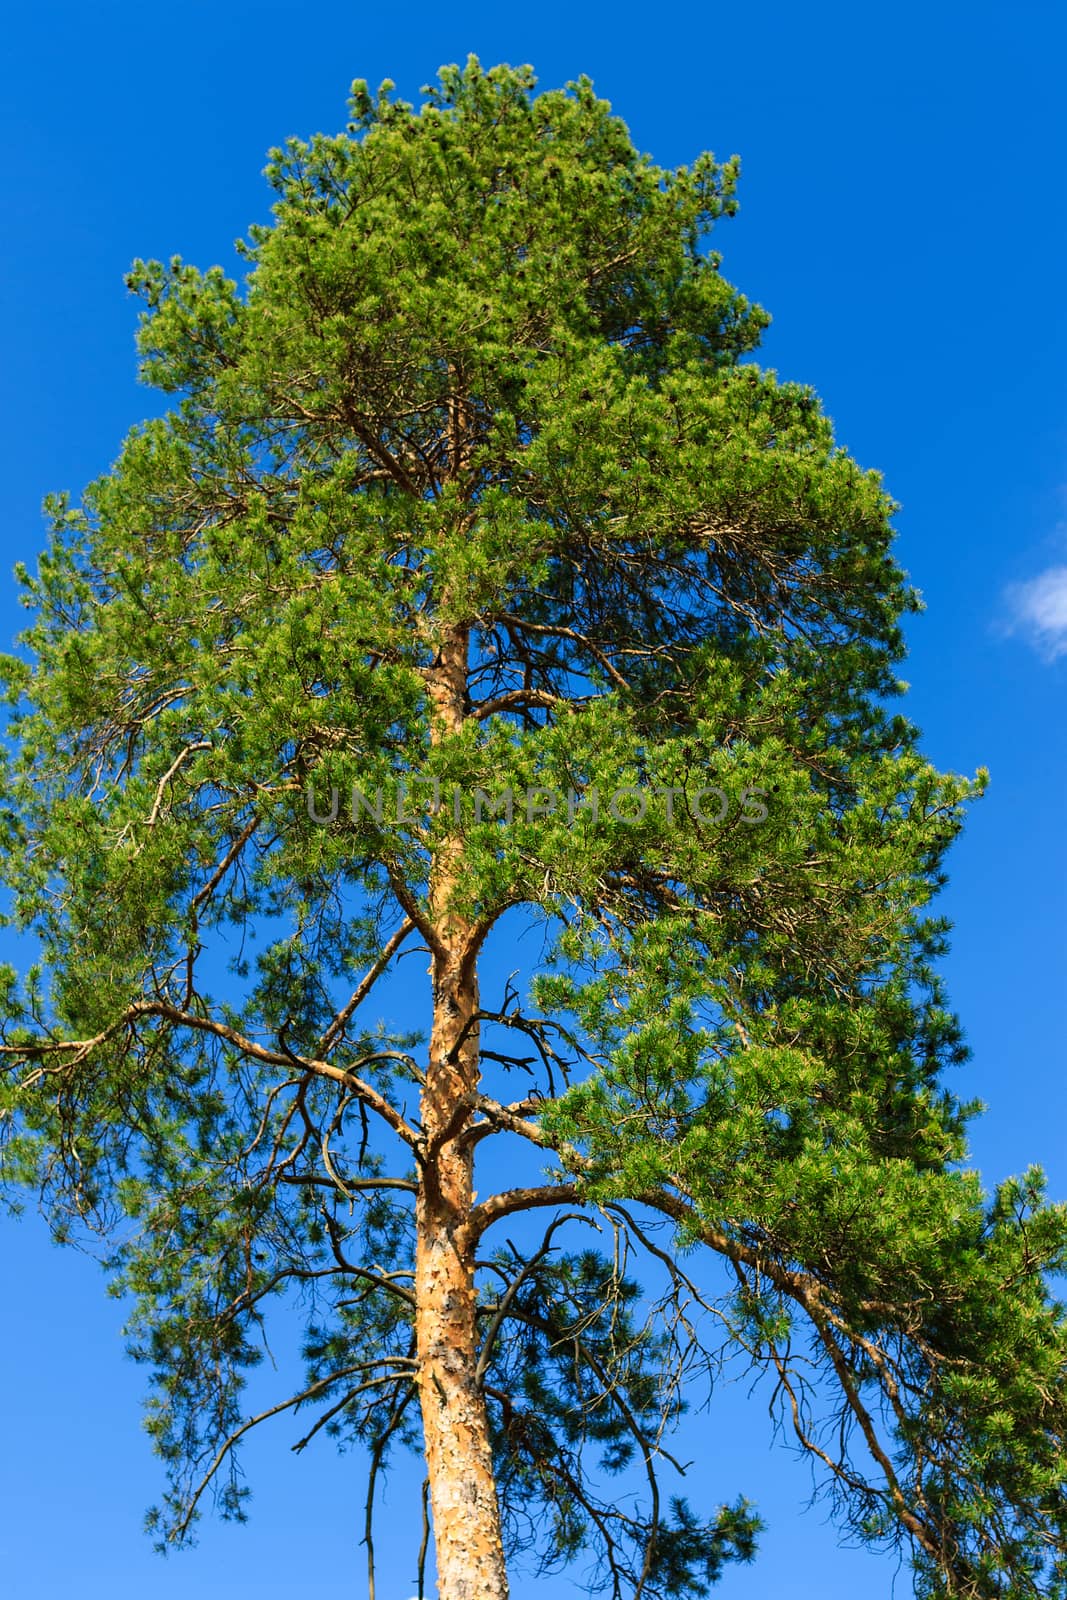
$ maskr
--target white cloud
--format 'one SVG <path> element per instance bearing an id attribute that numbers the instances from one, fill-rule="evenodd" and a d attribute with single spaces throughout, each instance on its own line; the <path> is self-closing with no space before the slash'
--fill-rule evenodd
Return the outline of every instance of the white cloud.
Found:
<path id="1" fill-rule="evenodd" d="M 1030 581 L 1011 585 L 1005 593 L 1012 615 L 1009 631 L 1020 633 L 1027 637 L 1046 660 L 1051 661 L 1067 653 L 1067 566 L 1057 566 L 1048 569 Z"/>

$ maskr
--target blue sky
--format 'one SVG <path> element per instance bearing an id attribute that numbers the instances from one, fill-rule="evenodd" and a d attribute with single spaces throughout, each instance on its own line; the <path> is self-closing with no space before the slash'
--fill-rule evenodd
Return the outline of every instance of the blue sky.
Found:
<path id="1" fill-rule="evenodd" d="M 156 403 L 134 381 L 134 308 L 121 280 L 134 255 L 232 263 L 232 240 L 268 212 L 264 153 L 287 135 L 340 128 L 351 78 L 393 78 L 408 99 L 448 60 L 532 62 L 544 87 L 589 72 L 643 147 L 667 165 L 706 149 L 742 155 L 741 215 L 717 233 L 727 275 L 774 314 L 762 358 L 785 376 L 813 383 L 857 459 L 881 469 L 901 508 L 899 553 L 929 605 L 911 627 L 910 709 L 939 765 L 968 772 L 987 763 L 993 783 L 950 860 L 952 882 L 943 902 L 956 927 L 947 976 L 975 1055 L 954 1086 L 990 1106 L 974 1137 L 976 1159 L 990 1181 L 1040 1160 L 1057 1195 L 1067 1196 L 1063 1010 L 1067 987 L 1064 702 L 1067 674 L 1067 328 L 1062 265 L 1067 247 L 1061 78 L 1067 16 L 1056 4 L 764 4 L 750 13 L 708 1 L 648 11 L 610 5 L 356 7 L 323 0 L 307 12 L 270 3 L 48 5 L 8 12 L 3 39 L 2 419 L 0 634 L 20 625 L 9 568 L 39 550 L 43 493 L 82 485 L 112 460 L 124 431 Z M 121 1314 L 89 1260 L 51 1247 L 39 1222 L 0 1223 L 5 1260 L 0 1366 L 7 1443 L 0 1465 L 0 1566 L 12 1597 L 220 1595 L 288 1596 L 325 1578 L 337 1593 L 363 1594 L 359 1462 L 321 1451 L 293 1459 L 284 1425 L 249 1451 L 253 1522 L 245 1529 L 206 1525 L 199 1550 L 160 1564 L 139 1528 L 161 1480 L 138 1419 L 143 1375 L 122 1357 Z M 722 1597 L 890 1595 L 893 1565 L 838 1546 L 821 1510 L 801 1516 L 809 1485 L 803 1469 L 770 1453 L 762 1415 L 732 1395 L 688 1432 L 697 1491 L 753 1494 L 771 1523 L 762 1564 L 726 1575 Z M 383 1526 L 379 1600 L 408 1600 L 414 1563 L 401 1474 Z M 518 1582 L 515 1593 L 562 1600 L 577 1588 Z"/>

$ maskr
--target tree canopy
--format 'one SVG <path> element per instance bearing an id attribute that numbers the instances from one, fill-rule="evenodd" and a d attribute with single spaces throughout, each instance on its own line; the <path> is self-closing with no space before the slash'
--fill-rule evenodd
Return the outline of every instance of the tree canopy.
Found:
<path id="1" fill-rule="evenodd" d="M 1067 1252 L 1067 1219 L 1034 1170 L 986 1194 L 966 1158 L 968 1115 L 945 1076 L 967 1054 L 936 970 L 947 927 L 929 908 L 974 781 L 935 771 L 898 708 L 902 618 L 919 603 L 893 556 L 892 501 L 839 445 L 815 394 L 754 363 L 766 316 L 727 282 L 706 235 L 735 209 L 736 160 L 661 170 L 585 80 L 539 95 L 528 67 L 442 73 L 419 109 L 356 82 L 348 130 L 273 151 L 274 220 L 244 241 L 245 283 L 174 261 L 134 264 L 143 378 L 174 400 L 80 498 L 50 499 L 51 543 L 24 590 L 33 618 L 6 670 L 12 713 L 2 867 L 16 922 L 40 949 L 26 973 L 4 975 L 4 1176 L 40 1196 L 59 1236 L 98 1233 L 154 1387 L 149 1423 L 171 1483 L 155 1521 L 163 1541 L 188 1538 L 207 1485 L 240 1517 L 244 1386 L 273 1304 L 303 1307 L 306 1386 L 274 1405 L 369 1452 L 368 1549 L 374 1484 L 394 1446 L 424 1451 L 441 1600 L 505 1596 L 513 1556 L 575 1571 L 621 1600 L 704 1595 L 727 1561 L 751 1557 L 760 1522 L 749 1502 L 695 1507 L 665 1482 L 669 1425 L 726 1357 L 769 1375 L 779 1426 L 808 1459 L 848 1534 L 907 1553 L 926 1600 L 1067 1595 L 1064 1316 L 1052 1289 Z M 478 964 L 521 918 L 541 931 L 536 970 L 489 993 Z"/>

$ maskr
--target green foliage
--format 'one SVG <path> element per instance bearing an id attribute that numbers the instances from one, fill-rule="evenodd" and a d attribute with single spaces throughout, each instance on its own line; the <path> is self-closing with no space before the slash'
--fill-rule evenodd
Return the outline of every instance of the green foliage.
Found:
<path id="1" fill-rule="evenodd" d="M 536 96 L 530 69 L 482 68 L 445 68 L 420 110 L 356 83 L 348 131 L 273 151 L 274 223 L 250 231 L 245 284 L 182 263 L 135 263 L 142 372 L 175 406 L 130 434 L 115 465 L 80 500 L 50 499 L 51 545 L 23 584 L 33 620 L 5 668 L 13 712 L 2 857 L 16 924 L 39 942 L 39 967 L 3 977 L 5 1176 L 41 1194 L 58 1234 L 98 1230 L 155 1384 L 149 1427 L 172 1476 L 160 1536 L 187 1537 L 202 1487 L 231 1464 L 269 1306 L 303 1296 L 307 1387 L 274 1409 L 317 1407 L 312 1427 L 368 1447 L 375 1472 L 393 1443 L 420 1444 L 414 1383 L 413 1202 L 428 1159 L 413 1112 L 426 1064 L 414 981 L 393 1024 L 368 1017 L 367 998 L 410 930 L 427 934 L 433 864 L 459 858 L 454 908 L 487 933 L 516 906 L 545 923 L 553 947 L 525 1005 L 511 992 L 482 1015 L 484 1083 L 464 1136 L 525 1138 L 539 1207 L 547 1158 L 562 1212 L 542 1243 L 495 1251 L 478 1278 L 482 1362 L 501 1504 L 511 1541 L 553 1567 L 587 1556 L 615 1596 L 703 1596 L 726 1560 L 750 1558 L 759 1521 L 744 1500 L 707 1518 L 659 1494 L 663 1430 L 683 1409 L 681 1386 L 731 1352 L 769 1375 L 778 1415 L 818 1470 L 848 1531 L 909 1550 L 922 1597 L 1065 1596 L 1064 1317 L 1049 1288 L 1065 1261 L 1067 1219 L 1032 1173 L 986 1197 L 965 1164 L 967 1115 L 944 1078 L 966 1055 L 935 971 L 946 929 L 928 910 L 964 806 L 983 784 L 935 772 L 894 709 L 903 616 L 919 604 L 892 556 L 891 501 L 838 445 L 815 396 L 751 361 L 767 316 L 725 281 L 706 235 L 735 209 L 736 160 L 664 171 L 642 155 L 588 81 Z M 458 629 L 468 655 L 462 725 L 443 727 L 428 687 L 445 640 Z M 470 796 L 540 787 L 584 801 L 548 816 L 476 817 Z M 554 1232 L 574 1213 L 614 1231 L 614 1254 L 557 1249 Z M 399 789 L 433 778 L 464 803 L 395 821 Z M 642 1249 L 667 1287 L 641 1291 L 619 1260 Z M 597 1483 L 634 1467 L 647 1489 L 605 1500 Z M 495 1098 L 517 1070 L 537 1081 L 516 1109 Z M 647 798 L 629 817 L 607 800 L 623 787 Z M 231 1475 L 220 1504 L 241 1516 L 244 1490 Z M 352 786 L 389 804 L 349 808 Z"/>

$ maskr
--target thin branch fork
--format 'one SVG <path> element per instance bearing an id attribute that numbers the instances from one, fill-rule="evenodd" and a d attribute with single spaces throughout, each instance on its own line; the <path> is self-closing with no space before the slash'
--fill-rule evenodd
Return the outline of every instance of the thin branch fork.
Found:
<path id="1" fill-rule="evenodd" d="M 150 829 L 155 826 L 162 808 L 164 794 L 170 782 L 187 759 L 195 753 L 213 748 L 210 740 L 199 740 L 184 746 L 177 755 L 161 778 L 157 787 L 153 805 L 144 825 Z"/>
<path id="2" fill-rule="evenodd" d="M 581 1337 L 581 1330 L 566 1330 L 561 1333 L 540 1317 L 522 1308 L 510 1306 L 504 1312 L 542 1333 L 554 1343 L 572 1343 L 603 1387 L 596 1403 L 608 1398 L 618 1410 L 640 1451 L 651 1498 L 651 1508 L 642 1566 L 632 1600 L 638 1600 L 646 1585 L 651 1571 L 657 1534 L 661 1523 L 659 1486 L 654 1459 L 659 1457 L 666 1461 L 683 1477 L 686 1468 L 657 1441 L 650 1439 L 621 1392 L 621 1386 L 606 1369 L 603 1362 Z"/>
<path id="3" fill-rule="evenodd" d="M 510 629 L 533 634 L 564 639 L 576 644 L 588 651 L 607 674 L 616 688 L 629 693 L 630 685 L 626 678 L 619 672 L 604 651 L 585 635 L 566 626 L 535 623 L 524 617 L 510 613 L 498 612 L 484 618 L 484 626 L 493 626 L 501 622 Z"/>
<path id="4" fill-rule="evenodd" d="M 872 1455 L 885 1477 L 889 1498 L 903 1526 L 932 1559 L 939 1560 L 940 1544 L 926 1523 L 912 1511 L 889 1458 L 877 1435 L 871 1416 L 860 1395 L 858 1383 L 835 1336 L 832 1325 L 843 1326 L 825 1303 L 825 1287 L 807 1273 L 784 1267 L 761 1251 L 732 1239 L 713 1228 L 701 1224 L 687 1201 L 664 1190 L 640 1195 L 640 1201 L 687 1224 L 697 1223 L 696 1233 L 718 1253 L 724 1255 L 738 1266 L 742 1263 L 765 1275 L 778 1289 L 801 1306 L 807 1314 L 830 1361 L 851 1412 Z M 889 1393 L 891 1403 L 896 1402 L 896 1394 Z M 882 1371 L 883 1387 L 887 1375 Z"/>
<path id="5" fill-rule="evenodd" d="M 417 1132 L 383 1095 L 354 1071 L 325 1061 L 302 1057 L 287 1049 L 272 1050 L 250 1039 L 228 1024 L 192 1013 L 168 1002 L 157 1000 L 134 1002 L 118 1019 L 92 1038 L 75 1041 L 50 1041 L 0 1046 L 0 1055 L 23 1060 L 40 1060 L 54 1055 L 63 1058 L 57 1066 L 38 1071 L 66 1071 L 80 1064 L 97 1048 L 140 1020 L 155 1017 L 174 1025 L 222 1039 L 251 1059 L 290 1070 L 294 1065 L 311 1074 L 339 1083 L 376 1113 L 413 1149 L 420 1142 Z M 409 1057 L 403 1052 L 384 1050 L 367 1053 L 356 1066 L 390 1058 L 409 1063 Z"/>
<path id="6" fill-rule="evenodd" d="M 388 940 L 344 1007 L 338 1012 L 318 1043 L 318 1050 L 325 1056 L 346 1025 L 388 966 L 393 956 L 416 926 L 412 919 L 406 917 L 400 926 Z"/>
<path id="7" fill-rule="evenodd" d="M 239 856 L 245 845 L 259 826 L 261 819 L 258 815 L 252 817 L 245 825 L 212 875 L 192 899 L 191 908 L 195 911 L 209 899 Z"/>
<path id="8" fill-rule="evenodd" d="M 246 1420 L 223 1441 L 207 1470 L 197 1484 L 186 1506 L 184 1515 L 173 1531 L 172 1538 L 179 1541 L 188 1530 L 200 1499 L 226 1458 L 241 1438 L 257 1425 L 287 1410 L 292 1409 L 322 1393 L 342 1378 L 367 1370 L 373 1363 L 361 1362 L 327 1375 L 296 1395 Z M 351 1393 L 348 1397 L 388 1382 L 396 1382 L 400 1374 L 391 1372 L 367 1380 Z"/>
<path id="9" fill-rule="evenodd" d="M 534 1255 L 524 1262 L 520 1270 L 508 1285 L 493 1314 L 493 1318 L 484 1336 L 475 1373 L 475 1382 L 479 1387 L 483 1384 L 495 1340 L 522 1283 L 528 1279 L 543 1259 L 551 1252 L 553 1235 L 566 1221 L 577 1220 L 596 1226 L 591 1218 L 572 1212 L 555 1218 L 546 1231 L 540 1248 Z"/>

